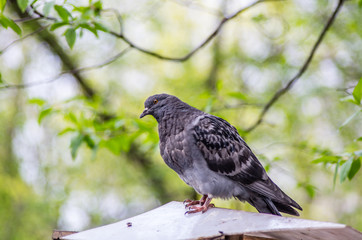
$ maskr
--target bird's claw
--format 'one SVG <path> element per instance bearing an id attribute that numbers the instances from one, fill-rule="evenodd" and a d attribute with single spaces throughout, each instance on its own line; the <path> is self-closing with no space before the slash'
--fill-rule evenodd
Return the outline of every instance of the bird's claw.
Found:
<path id="1" fill-rule="evenodd" d="M 190 200 L 188 199 L 186 200 L 182 203 L 186 206 L 184 207 L 187 208 L 191 206 L 200 204 L 202 202 L 198 200 Z"/>
<path id="2" fill-rule="evenodd" d="M 212 208 L 216 206 L 213 204 L 209 204 L 208 206 L 202 205 L 203 206 L 199 206 L 193 205 L 188 207 L 188 211 L 185 212 L 185 216 L 186 215 L 194 213 L 200 212 L 204 213 L 205 212 L 210 208 Z"/>

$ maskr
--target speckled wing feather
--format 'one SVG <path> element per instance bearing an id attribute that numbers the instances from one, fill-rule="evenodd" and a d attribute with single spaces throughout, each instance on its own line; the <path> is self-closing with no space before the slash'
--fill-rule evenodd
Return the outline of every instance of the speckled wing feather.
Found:
<path id="1" fill-rule="evenodd" d="M 205 115 L 200 118 L 193 128 L 193 135 L 197 145 L 207 163 L 208 167 L 212 170 L 228 177 L 233 180 L 238 182 L 243 186 L 250 190 L 277 202 L 290 205 L 299 209 L 302 209 L 299 205 L 284 193 L 280 189 L 267 175 L 263 167 L 246 143 L 240 136 L 235 128 L 226 121 L 213 115 Z"/>

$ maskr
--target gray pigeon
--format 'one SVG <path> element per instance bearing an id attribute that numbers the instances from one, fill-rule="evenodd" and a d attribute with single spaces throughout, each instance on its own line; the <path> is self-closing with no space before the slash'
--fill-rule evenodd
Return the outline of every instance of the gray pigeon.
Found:
<path id="1" fill-rule="evenodd" d="M 210 203 L 213 197 L 227 199 L 234 197 L 242 201 L 246 201 L 256 208 L 260 213 L 265 213 L 281 215 L 278 211 L 298 216 L 300 214 L 293 208 L 302 209 L 297 203 L 283 192 L 268 176 L 262 165 L 245 142 L 238 133 L 237 129 L 221 118 L 208 114 L 189 105 L 174 96 L 166 94 L 158 94 L 149 97 L 145 102 L 145 108 L 140 118 L 150 114 L 157 120 L 160 142 L 160 153 L 166 164 L 176 172 L 184 182 L 192 187 L 203 196 L 200 201 L 185 200 L 186 206 L 190 209 L 186 213 L 204 212 L 215 205 Z"/>

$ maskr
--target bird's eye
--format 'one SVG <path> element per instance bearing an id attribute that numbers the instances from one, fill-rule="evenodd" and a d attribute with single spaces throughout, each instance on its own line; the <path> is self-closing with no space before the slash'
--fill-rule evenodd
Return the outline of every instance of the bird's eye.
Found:
<path id="1" fill-rule="evenodd" d="M 152 102 L 155 104 L 159 103 L 158 102 L 158 100 L 156 99 Z"/>

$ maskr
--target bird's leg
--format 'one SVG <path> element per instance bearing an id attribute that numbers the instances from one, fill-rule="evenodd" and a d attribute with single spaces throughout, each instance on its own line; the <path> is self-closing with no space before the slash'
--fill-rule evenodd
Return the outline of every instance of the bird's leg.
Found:
<path id="1" fill-rule="evenodd" d="M 185 204 L 185 208 L 195 205 L 201 204 L 200 205 L 202 206 L 205 202 L 207 198 L 208 195 L 203 195 L 201 199 L 199 200 L 194 200 L 186 199 L 183 203 Z"/>
<path id="2" fill-rule="evenodd" d="M 215 205 L 214 204 L 210 204 L 210 203 L 212 199 L 212 197 L 209 197 L 207 196 L 205 201 L 203 205 L 199 206 L 195 205 L 193 205 L 189 207 L 189 211 L 186 211 L 185 214 L 190 214 L 200 212 L 204 213 L 205 212 L 210 208 L 215 207 Z"/>

